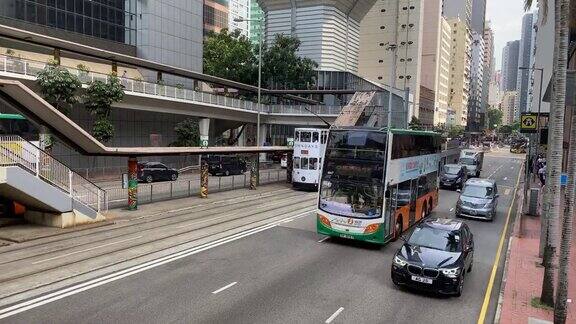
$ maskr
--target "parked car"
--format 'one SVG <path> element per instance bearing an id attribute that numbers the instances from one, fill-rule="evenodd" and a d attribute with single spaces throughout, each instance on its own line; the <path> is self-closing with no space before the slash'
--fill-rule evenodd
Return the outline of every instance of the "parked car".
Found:
<path id="1" fill-rule="evenodd" d="M 447 164 L 443 166 L 443 169 L 440 176 L 440 188 L 457 188 L 462 189 L 462 188 L 468 177 L 467 169 L 466 166 L 457 164 Z"/>
<path id="2" fill-rule="evenodd" d="M 283 155 L 280 162 L 281 168 L 287 168 L 287 154 L 283 154 Z"/>
<path id="3" fill-rule="evenodd" d="M 456 217 L 466 217 L 489 220 L 491 221 L 495 218 L 497 209 L 498 199 L 499 196 L 496 182 L 494 180 L 486 179 L 469 179 L 465 184 L 462 190 L 455 209 Z"/>
<path id="4" fill-rule="evenodd" d="M 463 290 L 465 274 L 472 270 L 474 249 L 473 236 L 468 226 L 463 222 L 459 220 L 440 218 L 426 220 L 418 224 L 413 230 L 402 246 L 396 253 L 393 260 L 391 270 L 391 277 L 394 284 L 398 286 L 406 286 L 421 290 L 453 295 L 461 296 Z"/>
<path id="5" fill-rule="evenodd" d="M 139 181 L 143 181 L 149 183 L 156 181 L 165 181 L 169 180 L 174 181 L 178 179 L 179 173 L 177 170 L 170 168 L 163 164 L 158 162 L 145 162 L 143 163 L 138 163 L 138 168 L 137 177 Z"/>
<path id="6" fill-rule="evenodd" d="M 209 173 L 214 176 L 217 175 L 224 175 L 226 176 L 236 174 L 240 174 L 244 173 L 248 170 L 246 162 L 237 156 L 223 155 L 211 155 L 206 158 L 208 165 Z"/>

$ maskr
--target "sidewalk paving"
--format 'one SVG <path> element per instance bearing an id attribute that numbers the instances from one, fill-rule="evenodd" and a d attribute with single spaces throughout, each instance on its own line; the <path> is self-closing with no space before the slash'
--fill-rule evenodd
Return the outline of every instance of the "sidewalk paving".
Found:
<path id="1" fill-rule="evenodd" d="M 553 311 L 531 307 L 531 301 L 533 297 L 540 297 L 544 269 L 540 265 L 542 259 L 538 257 L 540 233 L 540 217 L 523 216 L 523 234 L 521 238 L 515 236 L 511 238 L 508 257 L 502 308 L 500 316 L 500 323 L 507 324 L 524 324 L 537 319 L 553 322 Z M 571 251 L 568 298 L 572 302 L 568 304 L 568 314 L 567 323 L 576 323 L 576 244 Z M 576 230 L 573 234 L 573 240 L 576 241 Z"/>

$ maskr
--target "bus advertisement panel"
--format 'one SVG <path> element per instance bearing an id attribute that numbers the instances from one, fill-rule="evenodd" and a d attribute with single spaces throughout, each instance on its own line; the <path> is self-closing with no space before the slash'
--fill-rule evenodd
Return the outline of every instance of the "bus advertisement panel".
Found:
<path id="1" fill-rule="evenodd" d="M 400 130 L 389 131 L 368 128 L 330 129 L 323 169 L 319 196 L 317 225 L 318 233 L 331 236 L 335 236 L 383 244 L 399 237 L 402 232 L 429 214 L 438 202 L 438 172 L 440 157 L 440 137 L 437 133 Z"/>

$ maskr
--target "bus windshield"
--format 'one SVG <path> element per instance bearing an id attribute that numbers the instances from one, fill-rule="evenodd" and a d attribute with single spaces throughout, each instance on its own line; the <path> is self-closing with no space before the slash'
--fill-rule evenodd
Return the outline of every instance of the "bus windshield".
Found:
<path id="1" fill-rule="evenodd" d="M 474 158 L 464 157 L 462 158 L 460 158 L 459 163 L 465 165 L 474 165 L 476 164 L 476 160 Z"/>
<path id="2" fill-rule="evenodd" d="M 361 218 L 377 218 L 382 216 L 384 166 L 385 156 L 386 133 L 362 130 L 344 130 L 340 131 L 330 131 L 325 157 L 325 162 L 320 190 L 320 199 L 319 208 L 326 212 L 341 216 Z"/>

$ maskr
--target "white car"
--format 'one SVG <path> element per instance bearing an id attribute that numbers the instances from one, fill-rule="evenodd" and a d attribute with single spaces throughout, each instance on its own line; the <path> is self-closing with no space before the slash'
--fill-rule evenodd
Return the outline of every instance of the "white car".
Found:
<path id="1" fill-rule="evenodd" d="M 287 154 L 283 154 L 281 159 L 280 164 L 281 168 L 287 168 Z"/>

